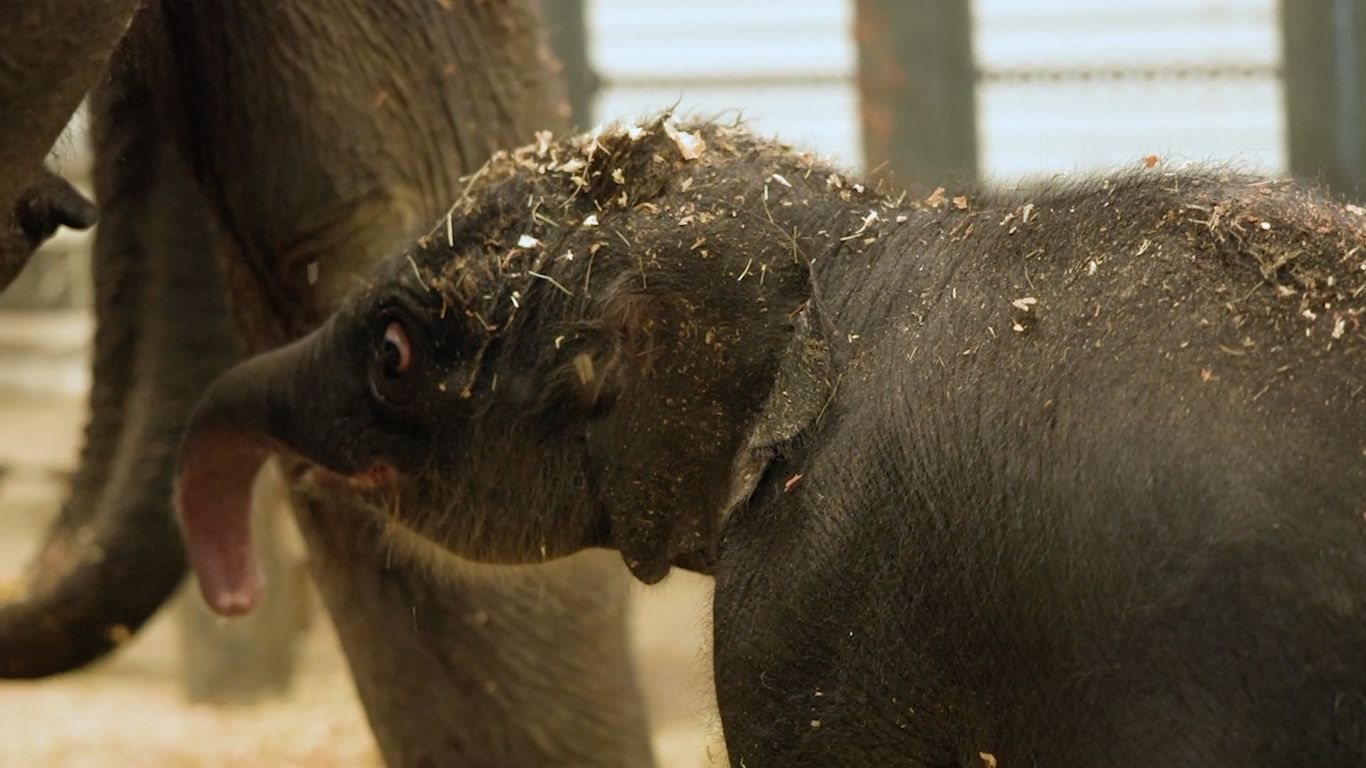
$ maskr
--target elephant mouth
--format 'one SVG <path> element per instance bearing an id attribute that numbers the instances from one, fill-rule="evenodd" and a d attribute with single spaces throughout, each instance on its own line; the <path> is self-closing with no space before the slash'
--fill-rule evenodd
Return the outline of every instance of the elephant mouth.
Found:
<path id="1" fill-rule="evenodd" d="M 345 489 L 361 492 L 387 492 L 396 490 L 398 483 L 398 472 L 389 463 L 376 462 L 357 472 L 351 473 L 338 472 L 319 465 L 311 465 L 303 474 L 303 480 L 317 486 L 332 489 Z"/>

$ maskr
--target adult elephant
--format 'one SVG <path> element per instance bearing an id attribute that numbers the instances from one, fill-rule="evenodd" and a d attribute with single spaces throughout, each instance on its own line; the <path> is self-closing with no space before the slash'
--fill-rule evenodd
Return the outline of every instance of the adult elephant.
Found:
<path id="1" fill-rule="evenodd" d="M 52 232 L 56 224 L 84 225 L 90 223 L 92 210 L 79 217 L 79 196 L 59 179 L 43 169 L 42 161 L 81 99 L 105 67 L 111 51 L 122 36 L 139 4 L 138 0 L 111 0 L 86 9 L 58 0 L 6 0 L 0 6 L 0 72 L 0 103 L 5 109 L 5 119 L 0 121 L 0 291 L 7 287 L 24 266 L 35 247 Z"/>
<path id="2" fill-rule="evenodd" d="M 93 99 L 97 194 L 103 216 L 94 251 L 98 325 L 91 423 L 70 498 L 15 601 L 0 605 L 0 675 L 33 678 L 79 667 L 115 646 L 163 603 L 184 575 L 184 555 L 168 508 L 171 462 L 188 409 L 211 377 L 239 356 L 239 349 L 264 350 L 305 333 L 367 275 L 369 265 L 446 209 L 468 174 L 498 147 L 527 141 L 535 129 L 558 126 L 567 117 L 532 0 L 345 2 L 160 2 L 139 9 L 127 0 L 107 4 L 100 19 L 69 27 L 59 2 L 39 2 L 0 37 L 35 53 L 6 88 L 45 102 L 18 122 L 48 136 L 25 149 L 26 174 L 0 172 L 0 191 L 32 184 L 38 160 L 83 89 L 82 77 L 98 78 L 100 50 L 118 45 Z M 443 574 L 440 580 L 377 549 L 378 532 L 342 520 L 348 497 L 295 499 L 313 573 L 334 620 L 385 760 L 394 765 L 643 765 L 651 762 L 643 714 L 626 659 L 622 572 L 610 558 L 596 558 L 489 580 L 473 567 Z M 62 58 L 37 54 L 38 41 L 82 35 L 91 48 L 73 76 L 55 66 Z M 19 48 L 0 46 L 0 74 L 13 73 Z"/>

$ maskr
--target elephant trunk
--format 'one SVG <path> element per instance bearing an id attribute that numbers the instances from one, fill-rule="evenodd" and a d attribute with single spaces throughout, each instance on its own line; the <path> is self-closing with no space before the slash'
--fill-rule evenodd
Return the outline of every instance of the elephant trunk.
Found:
<path id="1" fill-rule="evenodd" d="M 92 260 L 96 294 L 93 370 L 85 443 L 68 499 L 22 580 L 0 594 L 0 678 L 37 678 L 64 672 L 87 664 L 125 641 L 169 598 L 185 575 L 185 558 L 170 506 L 175 452 L 191 410 L 209 382 L 240 358 L 214 244 L 214 224 L 187 171 L 156 127 L 150 94 L 117 76 L 96 96 L 96 190 L 103 209 Z"/>
<path id="2" fill-rule="evenodd" d="M 222 615 L 238 615 L 252 610 L 264 589 L 264 575 L 255 560 L 250 528 L 250 505 L 253 480 L 264 461 L 276 453 L 299 456 L 339 474 L 356 474 L 361 463 L 346 452 L 346 407 L 363 402 L 367 392 L 349 382 L 349 376 L 324 373 L 336 369 L 319 361 L 320 354 L 336 360 L 333 324 L 328 324 L 302 339 L 238 365 L 212 384 L 192 416 L 179 456 L 175 493 L 176 505 L 191 562 L 207 605 Z"/>

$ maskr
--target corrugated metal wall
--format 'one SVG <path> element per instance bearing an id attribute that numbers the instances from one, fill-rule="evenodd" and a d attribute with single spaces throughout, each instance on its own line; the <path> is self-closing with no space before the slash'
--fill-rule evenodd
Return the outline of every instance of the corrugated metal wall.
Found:
<path id="1" fill-rule="evenodd" d="M 659 3 L 628 0 L 591 0 L 588 5 L 591 60 L 604 82 L 594 112 L 605 119 L 639 117 L 678 102 L 680 111 L 694 111 L 704 115 L 740 112 L 758 130 L 779 136 L 787 141 L 837 155 L 841 164 L 852 165 L 862 161 L 857 119 L 857 95 L 853 85 L 857 53 L 851 36 L 853 4 L 836 0 L 691 0 L 687 2 Z"/>
<path id="2" fill-rule="evenodd" d="M 1175 159 L 1226 160 L 1267 172 L 1282 172 L 1285 159 L 1275 0 L 1143 0 L 1137 3 L 1106 3 L 1095 0 L 975 0 L 974 46 L 978 65 L 979 155 L 984 176 L 1002 182 L 1128 163 L 1152 153 Z M 851 166 L 861 162 L 855 86 L 856 52 L 851 34 L 853 4 L 834 0 L 712 0 L 648 5 L 628 0 L 592 0 L 589 5 L 590 56 L 605 82 L 597 103 L 598 115 L 634 117 L 672 103 L 705 113 L 741 108 L 758 129 L 836 156 Z"/>
<path id="3" fill-rule="evenodd" d="M 1273 174 L 1285 171 L 1285 138 L 1279 65 L 1281 55 L 1274 0 L 1146 0 L 1121 4 L 1088 0 L 977 0 L 973 47 L 978 64 L 979 156 L 987 176 L 1002 179 L 1042 175 L 1129 163 L 1151 152 L 1172 159 L 1229 161 Z"/>

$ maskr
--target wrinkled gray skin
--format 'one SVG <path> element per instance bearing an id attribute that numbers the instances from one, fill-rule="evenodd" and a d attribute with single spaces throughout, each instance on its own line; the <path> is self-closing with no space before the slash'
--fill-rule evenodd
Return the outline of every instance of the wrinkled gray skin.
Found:
<path id="1" fill-rule="evenodd" d="M 26 188 L 10 212 L 7 220 L 0 223 L 0 291 L 4 290 L 21 271 L 34 251 L 61 226 L 84 229 L 94 225 L 97 212 L 95 206 L 66 181 L 52 172 L 44 170 L 35 182 Z"/>
<path id="2" fill-rule="evenodd" d="M 384 521 L 395 549 L 434 549 L 499 564 L 539 562 L 596 546 L 617 549 L 639 579 L 656 582 L 674 564 L 716 574 L 714 675 L 729 757 L 736 766 L 1359 766 L 1366 763 L 1366 226 L 1348 207 L 1287 183 L 1213 173 L 1154 170 L 1004 201 L 935 198 L 928 206 L 881 197 L 808 159 L 726 128 L 696 127 L 707 147 L 656 124 L 631 134 L 525 150 L 491 164 L 457 205 L 454 225 L 437 224 L 310 337 L 241 364 L 214 383 L 198 407 L 181 454 L 177 501 L 204 596 L 227 611 L 248 609 L 260 591 L 250 559 L 245 469 L 274 451 L 307 460 L 315 493 L 340 483 L 368 491 L 359 520 Z"/>
<path id="3" fill-rule="evenodd" d="M 111 52 L 124 33 L 138 3 L 134 0 L 110 0 L 88 8 L 57 0 L 11 1 L 0 3 L 0 81 L 0 103 L 6 110 L 0 125 L 0 292 L 6 288 L 26 263 L 33 250 L 60 225 L 85 228 L 94 222 L 94 209 L 64 181 L 42 168 L 42 160 L 81 99 L 104 69 Z M 68 30 L 55 35 L 52 30 Z"/>
<path id="4" fill-rule="evenodd" d="M 185 573 L 183 550 L 169 508 L 172 458 L 191 405 L 211 378 L 239 357 L 241 348 L 262 351 L 306 332 L 360 282 L 369 265 L 446 208 L 469 173 L 497 146 L 516 144 L 565 118 L 531 2 L 291 2 L 273 3 L 100 3 L 75 13 L 58 2 L 13 4 L 0 28 L 0 210 L 19 211 L 42 175 L 39 162 L 87 87 L 99 84 L 92 98 L 97 190 L 102 218 L 94 253 L 98 321 L 91 420 L 71 497 L 30 572 L 22 598 L 0 605 L 0 676 L 39 677 L 78 667 L 112 648 L 164 602 Z M 601 557 L 490 581 L 474 570 L 434 575 L 378 547 L 378 526 L 352 523 L 352 496 L 339 492 L 298 498 L 298 518 L 310 549 L 310 565 L 334 620 L 384 757 L 391 765 L 648 765 L 650 758 L 643 712 L 626 659 L 621 568 Z M 2 253 L 8 262 L 24 260 L 18 248 Z M 81 212 L 52 220 L 85 222 Z"/>

